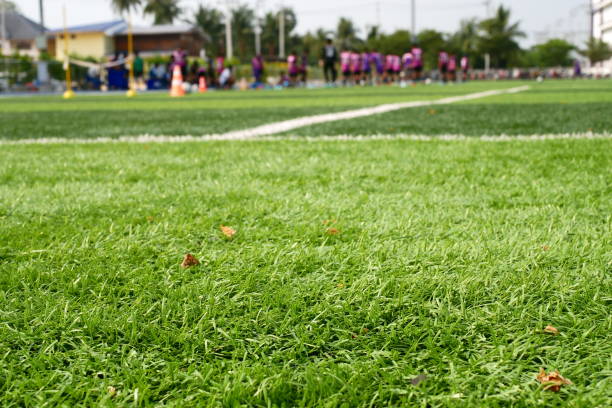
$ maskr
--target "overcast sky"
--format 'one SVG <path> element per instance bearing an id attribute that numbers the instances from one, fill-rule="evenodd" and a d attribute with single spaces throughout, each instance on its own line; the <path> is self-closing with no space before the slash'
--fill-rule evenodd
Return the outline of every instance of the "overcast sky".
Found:
<path id="1" fill-rule="evenodd" d="M 380 21 L 385 31 L 392 31 L 397 28 L 410 29 L 410 0 L 242 0 L 254 6 L 258 3 L 263 4 L 262 10 L 270 10 L 276 8 L 282 3 L 295 9 L 298 17 L 298 31 L 301 33 L 321 27 L 333 30 L 339 17 L 343 16 L 353 19 L 363 35 L 367 26 L 375 24 Z M 521 20 L 521 28 L 528 33 L 528 38 L 523 41 L 523 45 L 527 46 L 551 37 L 562 37 L 574 42 L 583 42 L 586 38 L 589 24 L 587 11 L 589 0 L 491 0 L 492 5 L 504 4 L 512 9 L 514 19 Z M 461 19 L 472 17 L 485 17 L 487 12 L 484 0 L 416 0 L 417 8 L 417 30 L 432 28 L 448 32 L 455 30 L 458 26 Z M 110 0 L 43 0 L 47 27 L 58 28 L 62 26 L 62 5 L 67 4 L 69 25 L 74 25 L 107 21 L 117 17 L 110 7 Z M 38 0 L 15 0 L 22 12 L 32 19 L 39 20 Z M 181 4 L 187 11 L 187 15 L 200 3 L 211 5 L 220 5 L 226 2 L 221 0 L 182 0 Z M 139 25 L 151 24 L 151 20 L 138 16 L 134 22 Z"/>

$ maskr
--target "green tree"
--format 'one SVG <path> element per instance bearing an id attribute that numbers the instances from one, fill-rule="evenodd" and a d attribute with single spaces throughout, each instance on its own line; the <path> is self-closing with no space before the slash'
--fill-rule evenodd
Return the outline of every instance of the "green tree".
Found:
<path id="1" fill-rule="evenodd" d="M 179 6 L 177 0 L 147 0 L 144 10 L 144 15 L 154 15 L 154 25 L 171 24 L 182 14 L 182 10 Z"/>
<path id="2" fill-rule="evenodd" d="M 19 11 L 19 9 L 15 3 L 14 1 L 8 0 L 0 0 L 0 10 L 4 9 L 8 11 Z"/>
<path id="3" fill-rule="evenodd" d="M 374 45 L 371 47 L 384 54 L 392 54 L 401 55 L 411 48 L 412 40 L 412 34 L 406 30 L 398 30 L 388 35 L 384 34 L 380 35 L 378 39 L 370 42 L 368 42 Z"/>
<path id="4" fill-rule="evenodd" d="M 189 23 L 199 28 L 205 34 L 209 55 L 218 55 L 223 52 L 225 45 L 225 33 L 224 14 L 218 9 L 200 4 L 197 9 L 192 20 L 188 20 Z"/>
<path id="5" fill-rule="evenodd" d="M 142 0 L 111 0 L 111 3 L 114 10 L 121 14 L 135 10 L 142 4 Z"/>
<path id="6" fill-rule="evenodd" d="M 570 56 L 571 52 L 577 48 L 575 46 L 562 39 L 551 39 L 545 43 L 536 45 L 532 48 L 532 52 L 534 55 L 534 61 L 538 67 L 545 67 L 568 66 L 572 65 L 572 60 Z"/>
<path id="7" fill-rule="evenodd" d="M 274 58 L 278 53 L 279 29 L 279 13 L 268 12 L 264 17 L 262 25 L 262 33 L 261 37 L 262 45 L 262 52 L 266 54 L 271 58 Z M 297 17 L 294 10 L 290 8 L 284 8 L 283 10 L 285 21 L 285 27 L 286 49 L 290 52 L 296 45 L 296 37 L 292 34 L 297 24 Z"/>
<path id="8" fill-rule="evenodd" d="M 233 38 L 236 44 L 236 53 L 239 58 L 244 61 L 251 55 L 254 54 L 254 29 L 253 25 L 255 18 L 254 10 L 245 4 L 243 4 L 232 10 L 232 32 Z"/>
<path id="9" fill-rule="evenodd" d="M 498 68 L 505 68 L 509 66 L 519 58 L 520 48 L 517 39 L 525 36 L 524 32 L 520 30 L 520 22 L 511 23 L 511 14 L 510 10 L 500 6 L 497 10 L 495 17 L 481 21 L 480 26 L 482 31 L 482 35 L 479 46 L 481 54 L 490 54 L 492 66 Z"/>
<path id="10" fill-rule="evenodd" d="M 341 17 L 337 25 L 336 35 L 338 44 L 340 48 L 345 49 L 351 49 L 359 46 L 363 43 L 357 36 L 358 30 L 355 26 L 352 20 L 344 17 Z"/>
<path id="11" fill-rule="evenodd" d="M 479 30 L 479 23 L 477 19 L 473 18 L 474 19 L 461 20 L 459 29 L 449 38 L 448 47 L 450 52 L 460 55 L 466 55 L 472 57 L 476 56 L 478 53 L 478 48 L 480 39 Z"/>
<path id="12" fill-rule="evenodd" d="M 425 69 L 435 69 L 437 66 L 439 52 L 447 48 L 447 43 L 443 33 L 435 30 L 428 29 L 420 32 L 417 37 L 418 44 L 424 50 L 423 59 Z"/>
<path id="13" fill-rule="evenodd" d="M 612 57 L 612 48 L 605 42 L 601 39 L 597 39 L 592 37 L 586 44 L 586 48 L 580 52 L 581 54 L 588 58 L 592 64 L 599 62 L 604 61 Z"/>

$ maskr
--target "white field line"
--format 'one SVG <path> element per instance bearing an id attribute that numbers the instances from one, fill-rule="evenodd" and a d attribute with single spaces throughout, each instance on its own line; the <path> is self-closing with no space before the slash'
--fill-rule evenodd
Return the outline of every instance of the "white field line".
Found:
<path id="1" fill-rule="evenodd" d="M 276 134 L 311 125 L 335 121 L 350 119 L 384 113 L 403 109 L 448 104 L 498 95 L 518 93 L 528 90 L 530 86 L 523 86 L 507 89 L 493 90 L 428 101 L 417 101 L 388 104 L 342 112 L 309 116 L 259 126 L 254 128 L 228 132 L 223 134 L 211 135 L 206 135 L 199 137 L 189 136 L 156 136 L 144 135 L 133 137 L 128 136 L 116 138 L 74 139 L 62 138 L 50 138 L 24 139 L 16 141 L 0 141 L 0 145 L 11 144 L 66 144 L 71 143 L 76 144 L 121 142 L 139 140 L 143 138 L 157 138 L 161 141 L 170 142 L 201 140 L 240 140 Z M 153 139 L 146 142 L 153 142 Z"/>
<path id="2" fill-rule="evenodd" d="M 292 135 L 282 136 L 266 136 L 254 138 L 247 137 L 243 138 L 223 139 L 221 135 L 187 136 L 167 136 L 151 135 L 129 136 L 114 138 L 103 137 L 86 139 L 70 138 L 51 138 L 8 140 L 0 140 L 0 145 L 19 145 L 80 144 L 107 144 L 124 143 L 139 144 L 205 142 L 224 141 L 244 141 L 259 142 L 282 141 L 323 142 L 346 141 L 400 140 L 419 141 L 427 142 L 432 141 L 498 142 L 519 141 L 573 140 L 585 140 L 612 139 L 612 132 L 597 133 L 587 132 L 585 133 L 546 134 L 520 135 L 509 135 L 503 134 L 499 135 L 467 136 L 459 134 L 426 135 L 404 134 L 345 135 L 301 136 Z"/>
<path id="3" fill-rule="evenodd" d="M 329 122 L 350 119 L 395 111 L 400 109 L 421 107 L 444 104 L 450 104 L 458 102 L 498 95 L 516 93 L 528 90 L 530 86 L 522 86 L 509 89 L 487 91 L 429 101 L 417 101 L 388 104 L 342 112 L 309 116 L 264 125 L 249 129 L 234 131 L 221 135 L 224 140 L 243 139 L 271 135 L 288 131 L 307 126 Z"/>

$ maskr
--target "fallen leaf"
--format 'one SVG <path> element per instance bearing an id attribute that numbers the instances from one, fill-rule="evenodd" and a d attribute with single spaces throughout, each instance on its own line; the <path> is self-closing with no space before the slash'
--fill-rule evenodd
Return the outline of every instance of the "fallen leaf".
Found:
<path id="1" fill-rule="evenodd" d="M 338 221 L 334 219 L 330 219 L 332 220 L 325 220 L 323 221 L 323 225 L 327 225 L 336 223 Z"/>
<path id="2" fill-rule="evenodd" d="M 326 232 L 327 232 L 328 235 L 336 235 L 340 233 L 340 231 L 338 229 L 334 228 L 328 228 Z"/>
<path id="3" fill-rule="evenodd" d="M 339 283 L 336 285 L 338 286 L 336 287 L 341 289 L 345 287 L 345 284 L 343 283 Z"/>
<path id="4" fill-rule="evenodd" d="M 549 251 L 550 249 L 551 248 L 547 245 L 543 245 L 545 246 L 542 246 L 542 250 L 545 251 Z"/>
<path id="5" fill-rule="evenodd" d="M 422 382 L 426 380 L 428 378 L 425 374 L 421 374 L 416 377 L 412 379 L 410 381 L 413 386 L 417 386 L 418 385 Z"/>
<path id="6" fill-rule="evenodd" d="M 200 262 L 191 254 L 186 254 L 181 265 L 182 268 L 188 268 L 194 266 L 199 265 Z"/>
<path id="7" fill-rule="evenodd" d="M 568 379 L 564 378 L 558 371 L 554 371 L 548 374 L 546 372 L 543 368 L 540 368 L 540 371 L 536 378 L 539 382 L 543 384 L 545 390 L 556 392 L 558 392 L 562 385 L 570 385 L 573 383 Z"/>
<path id="8" fill-rule="evenodd" d="M 220 228 L 221 231 L 226 237 L 231 239 L 236 233 L 236 231 L 232 228 L 227 226 L 221 225 Z"/>
<path id="9" fill-rule="evenodd" d="M 555 335 L 557 335 L 559 334 L 559 330 L 556 328 L 550 325 L 548 325 L 543 329 L 544 333 Z"/>
<path id="10" fill-rule="evenodd" d="M 116 388 L 112 386 L 108 386 L 107 389 L 108 394 L 111 396 L 111 397 L 116 395 L 117 393 L 117 392 Z"/>

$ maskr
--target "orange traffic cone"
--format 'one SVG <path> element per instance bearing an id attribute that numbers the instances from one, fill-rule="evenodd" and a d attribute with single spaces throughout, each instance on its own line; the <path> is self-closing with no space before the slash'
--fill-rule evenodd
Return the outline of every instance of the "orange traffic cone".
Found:
<path id="1" fill-rule="evenodd" d="M 200 76 L 199 83 L 199 91 L 200 93 L 204 93 L 207 92 L 207 85 L 206 80 L 204 76 Z"/>
<path id="2" fill-rule="evenodd" d="M 173 71 L 173 75 L 172 79 L 170 97 L 181 97 L 185 95 L 185 91 L 183 87 L 183 80 L 182 73 L 181 69 L 179 65 L 175 65 Z"/>

